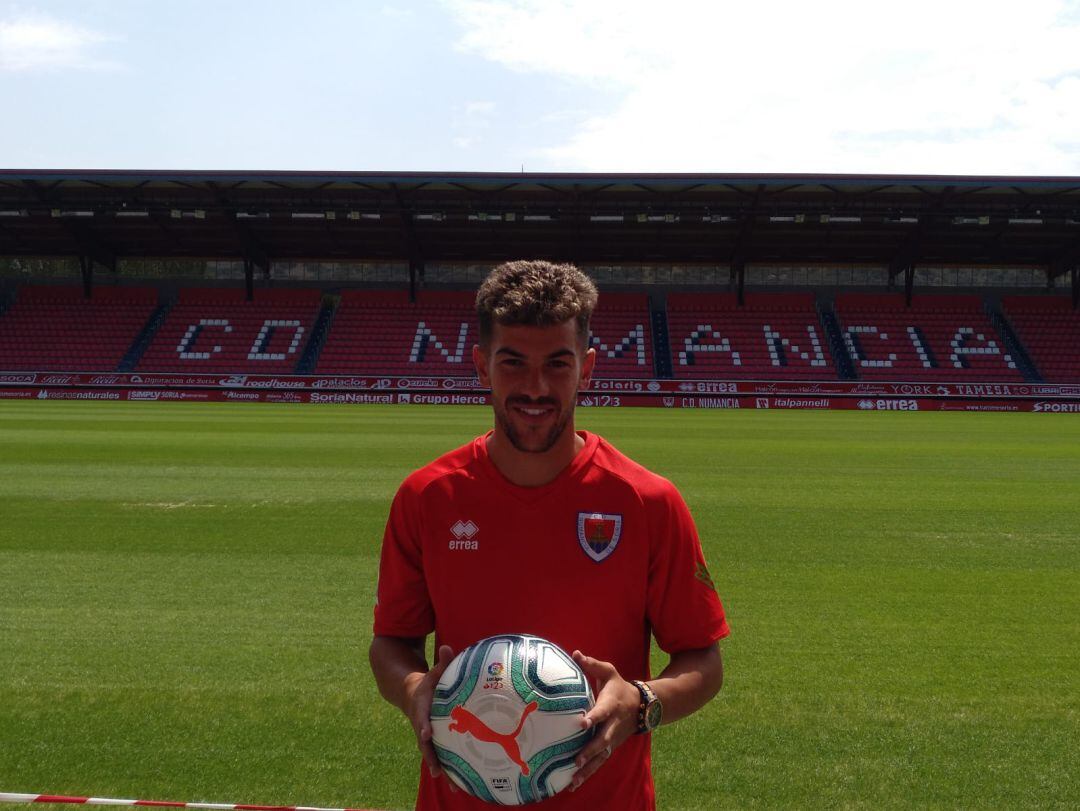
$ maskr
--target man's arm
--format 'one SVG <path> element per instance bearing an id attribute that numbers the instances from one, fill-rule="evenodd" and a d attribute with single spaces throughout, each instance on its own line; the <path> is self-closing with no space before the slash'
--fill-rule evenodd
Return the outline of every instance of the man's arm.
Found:
<path id="1" fill-rule="evenodd" d="M 435 687 L 453 657 L 453 653 L 449 646 L 440 646 L 436 667 L 429 670 L 424 651 L 425 639 L 375 636 L 369 650 L 369 659 L 380 693 L 387 701 L 400 709 L 412 724 L 417 741 L 417 746 L 433 778 L 440 776 L 442 771 L 431 740 L 430 712 Z"/>
<path id="2" fill-rule="evenodd" d="M 578 769 L 569 788 L 576 789 L 602 765 L 616 748 L 637 731 L 640 694 L 634 685 L 623 679 L 612 664 L 597 660 L 575 651 L 574 658 L 582 669 L 597 681 L 598 691 L 595 707 L 584 717 L 587 725 L 597 727 L 596 735 L 575 759 Z M 672 655 L 668 665 L 657 677 L 647 682 L 663 705 L 662 723 L 667 724 L 687 716 L 701 708 L 719 692 L 723 681 L 722 657 L 717 643 L 705 648 L 682 651 Z"/>

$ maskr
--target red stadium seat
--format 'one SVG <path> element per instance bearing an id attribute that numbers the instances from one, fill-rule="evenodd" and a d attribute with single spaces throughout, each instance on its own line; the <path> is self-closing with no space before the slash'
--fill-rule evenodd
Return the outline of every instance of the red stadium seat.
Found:
<path id="1" fill-rule="evenodd" d="M 0 369 L 7 371 L 115 371 L 156 308 L 158 297 L 157 289 L 144 287 L 95 287 L 91 299 L 85 299 L 82 287 L 37 285 L 19 287 L 15 302 L 0 319 Z"/>
<path id="2" fill-rule="evenodd" d="M 844 342 L 859 379 L 942 382 L 970 381 L 993 382 L 1022 382 L 1024 378 L 985 311 L 980 297 L 973 295 L 930 294 L 913 296 L 910 309 L 906 306 L 903 294 L 840 293 L 836 297 L 835 306 Z"/>
<path id="3" fill-rule="evenodd" d="M 675 378 L 782 379 L 821 380 L 836 379 L 837 373 L 832 361 L 825 330 L 816 311 L 813 293 L 747 293 L 740 308 L 735 293 L 683 294 L 668 295 L 668 331 L 671 343 L 673 373 Z"/>
<path id="4" fill-rule="evenodd" d="M 1080 382 L 1080 312 L 1074 309 L 1068 296 L 1007 296 L 1002 299 L 1003 310 L 1032 361 L 1046 382 L 1061 383 Z"/>
<path id="5" fill-rule="evenodd" d="M 322 292 L 317 290 L 256 290 L 253 302 L 246 301 L 244 289 L 194 288 L 182 290 L 178 300 L 159 329 L 138 364 L 139 371 L 288 374 L 294 371 L 302 355 L 321 304 Z"/>

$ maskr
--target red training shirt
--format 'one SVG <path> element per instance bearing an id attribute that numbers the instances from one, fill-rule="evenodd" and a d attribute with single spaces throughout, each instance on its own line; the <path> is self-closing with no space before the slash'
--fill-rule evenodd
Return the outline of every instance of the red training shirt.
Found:
<path id="1" fill-rule="evenodd" d="M 374 628 L 374 634 L 417 639 L 434 631 L 437 645 L 448 644 L 456 653 L 484 637 L 506 633 L 532 634 L 613 664 L 624 679 L 648 679 L 650 633 L 667 653 L 706 647 L 729 634 L 722 605 L 709 577 L 694 522 L 680 494 L 670 482 L 630 460 L 597 435 L 579 431 L 586 444 L 554 481 L 529 489 L 510 483 L 489 460 L 485 435 L 445 455 L 407 477 L 393 501 L 383 541 Z M 542 804 L 549 810 L 609 808 L 648 811 L 655 807 L 648 736 L 631 736 L 578 791 L 565 790 Z M 434 780 L 422 769 L 417 809 L 486 810 L 491 806 L 460 791 L 451 793 L 447 777 Z"/>

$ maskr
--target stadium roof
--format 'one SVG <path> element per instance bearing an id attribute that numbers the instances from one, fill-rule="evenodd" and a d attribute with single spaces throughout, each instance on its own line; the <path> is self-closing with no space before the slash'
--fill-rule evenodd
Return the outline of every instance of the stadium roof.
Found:
<path id="1" fill-rule="evenodd" d="M 931 264 L 1042 266 L 1057 274 L 1080 264 L 1080 177 L 1010 177 L 879 175 L 432 173 L 409 172 L 309 172 L 0 170 L 0 256 L 76 255 L 109 265 L 121 257 L 194 257 L 245 258 L 260 264 L 276 260 L 400 260 L 415 263 L 542 257 L 590 263 L 874 263 L 893 267 Z"/>

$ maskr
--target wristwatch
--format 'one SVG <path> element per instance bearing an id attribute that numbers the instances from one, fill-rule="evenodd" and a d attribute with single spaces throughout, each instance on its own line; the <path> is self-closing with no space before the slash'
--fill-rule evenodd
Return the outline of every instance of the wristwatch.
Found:
<path id="1" fill-rule="evenodd" d="M 630 682 L 639 690 L 641 701 L 639 705 L 637 733 L 642 734 L 649 733 L 659 726 L 661 722 L 663 709 L 662 704 L 648 684 L 643 681 L 634 680 Z"/>

